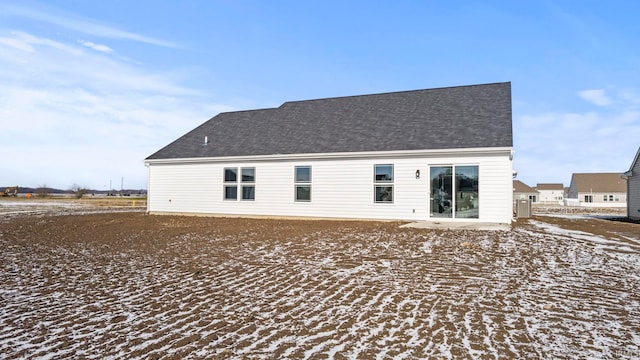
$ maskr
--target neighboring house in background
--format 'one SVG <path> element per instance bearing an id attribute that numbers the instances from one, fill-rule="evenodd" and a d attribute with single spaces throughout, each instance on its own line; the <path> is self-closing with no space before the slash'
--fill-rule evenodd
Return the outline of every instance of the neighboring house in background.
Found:
<path id="1" fill-rule="evenodd" d="M 599 207 L 627 207 L 627 187 L 626 180 L 622 178 L 621 173 L 574 173 L 572 176 L 568 197 L 565 204 L 572 206 Z"/>
<path id="2" fill-rule="evenodd" d="M 564 185 L 560 183 L 538 183 L 535 188 L 539 193 L 539 199 L 538 203 L 543 204 L 553 204 L 562 205 L 564 198 Z"/>
<path id="3" fill-rule="evenodd" d="M 627 214 L 630 219 L 636 220 L 640 220 L 640 148 L 639 148 L 629 170 L 623 174 L 627 181 Z"/>
<path id="4" fill-rule="evenodd" d="M 537 190 L 527 185 L 519 180 L 513 180 L 513 194 L 514 200 L 518 200 L 527 199 L 531 200 L 532 203 L 537 203 L 539 194 Z"/>
<path id="5" fill-rule="evenodd" d="M 277 108 L 221 113 L 176 140 L 145 159 L 148 170 L 148 211 L 152 213 L 186 213 L 243 216 L 283 216 L 404 220 L 459 221 L 510 223 L 512 219 L 512 115 L 510 82 L 287 102 Z"/>

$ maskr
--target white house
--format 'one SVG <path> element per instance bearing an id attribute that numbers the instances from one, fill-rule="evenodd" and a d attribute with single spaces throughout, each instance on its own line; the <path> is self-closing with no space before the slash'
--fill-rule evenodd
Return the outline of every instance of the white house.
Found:
<path id="1" fill-rule="evenodd" d="M 573 206 L 594 207 L 627 207 L 627 187 L 626 180 L 622 178 L 621 173 L 573 173 L 571 183 L 566 201 L 567 205 Z"/>
<path id="2" fill-rule="evenodd" d="M 535 189 L 539 192 L 539 197 L 538 202 L 541 204 L 550 204 L 561 205 L 563 204 L 564 196 L 565 189 L 563 183 L 538 183 Z"/>
<path id="3" fill-rule="evenodd" d="M 221 113 L 145 159 L 148 170 L 148 212 L 153 213 L 181 213 L 244 216 L 282 216 L 400 220 L 462 221 L 508 223 L 512 221 L 512 132 L 511 83 L 499 83 L 287 102 L 277 108 Z"/>
<path id="4" fill-rule="evenodd" d="M 531 203 L 537 203 L 539 199 L 539 191 L 531 187 L 519 180 L 513 180 L 513 194 L 514 200 L 519 200 L 526 199 L 531 200 Z"/>
<path id="5" fill-rule="evenodd" d="M 623 174 L 627 181 L 627 213 L 629 218 L 635 220 L 640 220 L 640 148 L 639 148 L 629 170 Z"/>

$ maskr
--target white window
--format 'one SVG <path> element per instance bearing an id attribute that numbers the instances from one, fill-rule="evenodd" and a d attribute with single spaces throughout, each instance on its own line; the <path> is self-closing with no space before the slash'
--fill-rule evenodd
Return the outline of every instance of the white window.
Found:
<path id="1" fill-rule="evenodd" d="M 232 168 L 224 168 L 224 200 L 238 200 L 238 186 L 240 182 L 241 186 L 241 200 L 255 200 L 255 168 L 251 167 L 244 168 L 240 168 L 240 181 L 238 180 L 238 168 L 234 167 Z"/>
<path id="2" fill-rule="evenodd" d="M 391 164 L 382 164 L 380 165 L 374 165 L 374 199 L 375 203 L 393 203 L 393 192 L 394 166 Z"/>
<path id="3" fill-rule="evenodd" d="M 224 168 L 224 200 L 237 200 L 237 168 Z"/>
<path id="4" fill-rule="evenodd" d="M 241 168 L 241 180 L 242 196 L 242 200 L 255 200 L 255 168 L 252 167 L 248 168 Z"/>
<path id="5" fill-rule="evenodd" d="M 295 202 L 311 202 L 311 187 L 312 177 L 311 166 L 296 166 L 294 170 L 295 194 Z"/>

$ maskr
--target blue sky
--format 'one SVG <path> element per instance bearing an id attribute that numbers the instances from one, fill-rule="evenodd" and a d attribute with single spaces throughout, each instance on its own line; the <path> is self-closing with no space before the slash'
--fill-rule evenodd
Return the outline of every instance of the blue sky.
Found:
<path id="1" fill-rule="evenodd" d="M 284 101 L 508 81 L 512 82 L 515 165 L 519 179 L 533 186 L 537 183 L 561 182 L 568 186 L 573 172 L 626 172 L 640 144 L 640 24 L 637 20 L 640 4 L 632 1 L 391 1 L 143 1 L 0 1 L 0 185 L 48 186 L 66 189 L 75 184 L 96 189 L 119 188 L 123 178 L 126 188 L 146 188 L 146 170 L 143 159 L 219 112 L 280 106 Z"/>

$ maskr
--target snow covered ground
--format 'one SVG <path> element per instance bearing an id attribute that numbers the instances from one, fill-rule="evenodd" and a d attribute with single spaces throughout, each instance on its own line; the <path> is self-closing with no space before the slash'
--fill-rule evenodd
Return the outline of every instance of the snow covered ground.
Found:
<path id="1" fill-rule="evenodd" d="M 136 203 L 134 202 L 119 199 L 75 199 L 71 198 L 51 199 L 31 199 L 19 198 L 15 200 L 11 198 L 0 199 L 0 217 L 5 218 L 28 215 L 32 216 L 53 215 L 75 214 L 75 215 L 92 213 L 124 211 L 143 211 L 147 201 L 138 201 L 139 206 L 129 206 Z M 128 204 L 128 206 L 122 206 L 123 202 Z"/>
<path id="2" fill-rule="evenodd" d="M 71 209 L 77 209 L 87 207 L 77 202 L 70 201 L 56 201 L 36 200 L 30 201 L 22 200 L 18 201 L 4 200 L 0 202 L 0 215 L 30 214 Z"/>
<path id="3" fill-rule="evenodd" d="M 401 229 L 394 223 L 318 222 L 170 217 L 110 213 L 68 217 L 10 218 L 0 224 L 0 358 L 171 359 L 175 358 L 404 359 L 441 358 L 447 359 L 558 358 L 640 358 L 640 225 L 621 235 L 602 236 L 597 232 L 569 229 L 540 217 L 522 221 L 510 231 Z"/>

